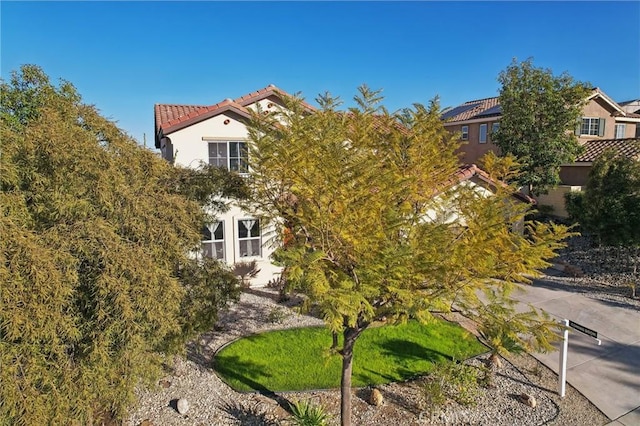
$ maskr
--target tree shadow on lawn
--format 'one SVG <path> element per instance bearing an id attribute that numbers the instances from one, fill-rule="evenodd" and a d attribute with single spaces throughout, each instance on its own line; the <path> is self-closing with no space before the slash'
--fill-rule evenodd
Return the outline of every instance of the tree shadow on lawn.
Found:
<path id="1" fill-rule="evenodd" d="M 418 372 L 405 367 L 407 362 L 418 361 L 428 361 L 432 363 L 440 362 L 443 360 L 453 360 L 452 356 L 432 349 L 415 342 L 398 339 L 390 339 L 379 345 L 381 349 L 381 353 L 389 359 L 389 363 L 395 366 L 394 375 L 383 374 L 365 366 L 360 369 L 371 374 L 357 374 L 353 376 L 363 383 L 370 384 L 372 379 L 376 378 L 380 381 L 391 382 L 405 381 L 416 377 L 425 374 L 425 372 Z M 355 359 L 356 364 L 359 361 Z"/>
<path id="2" fill-rule="evenodd" d="M 239 356 L 230 356 L 224 358 L 222 364 L 217 357 L 212 360 L 211 366 L 221 380 L 228 386 L 232 387 L 229 383 L 235 381 L 240 383 L 268 398 L 273 400 L 285 411 L 290 412 L 290 401 L 282 396 L 277 394 L 256 380 L 271 377 L 271 375 L 266 373 L 263 365 L 249 361 L 241 360 Z M 221 408 L 231 415 L 241 412 L 247 413 L 246 407 L 235 404 L 226 403 Z"/>

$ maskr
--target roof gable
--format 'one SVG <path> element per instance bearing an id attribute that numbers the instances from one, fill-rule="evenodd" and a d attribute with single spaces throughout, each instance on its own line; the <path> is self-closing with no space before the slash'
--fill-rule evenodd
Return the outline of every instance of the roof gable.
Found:
<path id="1" fill-rule="evenodd" d="M 443 186 L 449 188 L 466 181 L 474 181 L 483 186 L 490 188 L 498 186 L 506 187 L 507 185 L 501 181 L 492 179 L 489 174 L 474 164 L 467 164 L 460 167 L 449 180 Z M 530 204 L 536 204 L 536 200 L 520 192 L 516 192 L 511 195 L 520 201 Z"/>
<path id="2" fill-rule="evenodd" d="M 604 93 L 599 87 L 594 88 L 592 94 L 586 100 L 590 100 L 598 98 L 600 99 L 611 108 L 611 110 L 620 114 L 624 116 L 625 112 L 616 102 Z"/>
<path id="3" fill-rule="evenodd" d="M 233 100 L 228 98 L 223 101 L 213 105 L 208 106 L 198 105 L 186 105 L 156 104 L 154 107 L 155 123 L 156 147 L 159 147 L 159 138 L 189 126 L 203 121 L 221 114 L 231 112 L 243 118 L 250 118 L 250 113 L 248 107 L 264 99 L 272 97 L 279 99 L 293 96 L 271 84 L 264 88 L 250 93 Z M 304 103 L 305 107 L 311 110 L 315 109 L 311 105 Z"/>

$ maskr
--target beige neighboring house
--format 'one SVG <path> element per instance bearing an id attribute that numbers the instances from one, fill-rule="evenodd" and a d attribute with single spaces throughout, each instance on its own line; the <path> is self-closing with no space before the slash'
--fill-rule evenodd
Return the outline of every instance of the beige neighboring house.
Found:
<path id="1" fill-rule="evenodd" d="M 585 184 L 593 161 L 603 150 L 589 149 L 590 146 L 608 146 L 624 150 L 633 144 L 640 128 L 640 114 L 634 110 L 638 101 L 627 101 L 623 107 L 614 101 L 599 88 L 594 88 L 586 101 L 580 122 L 576 127 L 575 132 L 579 142 L 586 147 L 590 155 L 575 163 L 562 165 L 560 175 L 562 184 L 548 194 L 537 197 L 538 204 L 553 206 L 553 214 L 562 217 L 567 216 L 564 204 L 564 193 L 581 190 Z M 493 97 L 466 102 L 459 106 L 443 111 L 442 118 L 445 122 L 445 126 L 449 131 L 458 133 L 463 144 L 460 150 L 463 163 L 477 163 L 480 158 L 490 151 L 499 153 L 499 148 L 492 142 L 491 135 L 498 128 L 501 117 L 501 109 L 497 97 Z"/>
<path id="2" fill-rule="evenodd" d="M 260 111 L 275 111 L 283 107 L 282 99 L 292 96 L 273 85 L 269 86 L 236 99 L 226 99 L 216 104 L 207 106 L 191 105 L 156 104 L 154 108 L 155 118 L 155 147 L 160 150 L 163 158 L 171 163 L 186 167 L 197 167 L 202 163 L 213 164 L 246 175 L 250 172 L 248 165 L 248 135 L 247 123 L 250 116 L 249 111 L 260 105 Z M 208 225 L 203 231 L 202 249 L 204 255 L 224 261 L 230 265 L 246 262 L 255 261 L 260 272 L 250 283 L 253 287 L 261 287 L 279 276 L 281 269 L 271 263 L 270 256 L 273 251 L 270 241 L 273 229 L 265 229 L 258 213 L 245 211 L 231 202 L 229 211 L 220 215 L 215 222 Z"/>
<path id="3" fill-rule="evenodd" d="M 640 99 L 635 99 L 631 100 L 625 101 L 618 103 L 622 109 L 626 112 L 631 113 L 640 113 Z"/>

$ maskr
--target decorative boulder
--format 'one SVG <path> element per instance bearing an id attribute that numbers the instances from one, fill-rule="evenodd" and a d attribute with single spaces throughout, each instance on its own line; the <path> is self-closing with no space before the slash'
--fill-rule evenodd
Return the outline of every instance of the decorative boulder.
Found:
<path id="1" fill-rule="evenodd" d="M 176 405 L 178 413 L 182 415 L 185 415 L 189 409 L 189 404 L 187 400 L 183 398 L 178 399 L 178 400 Z"/>
<path id="2" fill-rule="evenodd" d="M 532 408 L 536 408 L 537 403 L 536 398 L 531 395 L 529 395 L 524 393 L 519 396 L 520 401 L 524 404 Z"/>
<path id="3" fill-rule="evenodd" d="M 380 391 L 379 390 L 374 388 L 371 392 L 370 396 L 369 401 L 370 404 L 376 406 L 381 406 L 383 403 L 384 399 Z"/>

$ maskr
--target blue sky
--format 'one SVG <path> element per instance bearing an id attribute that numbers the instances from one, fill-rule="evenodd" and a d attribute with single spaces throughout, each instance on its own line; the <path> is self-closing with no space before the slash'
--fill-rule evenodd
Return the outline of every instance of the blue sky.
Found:
<path id="1" fill-rule="evenodd" d="M 566 71 L 578 80 L 587 81 L 600 88 L 617 101 L 640 98 L 640 2 L 186 2 L 1 2 L 0 64 L 2 78 L 7 79 L 21 64 L 39 64 L 52 80 L 67 79 L 76 86 L 86 102 L 95 105 L 141 143 L 145 133 L 148 145 L 153 145 L 153 104 L 160 103 L 211 105 L 229 97 L 234 98 L 273 84 L 290 93 L 301 92 L 311 104 L 318 94 L 327 91 L 342 98 L 348 106 L 358 86 L 364 83 L 375 89 L 383 89 L 386 107 L 392 111 L 440 96 L 442 106 L 454 106 L 465 101 L 498 95 L 497 75 L 515 58 L 521 61 L 533 56 L 535 66 L 553 69 L 554 75 Z"/>

